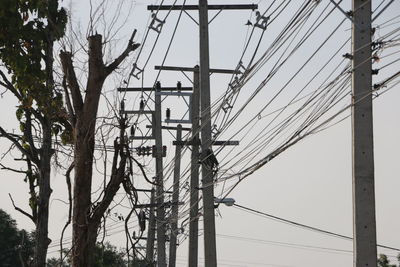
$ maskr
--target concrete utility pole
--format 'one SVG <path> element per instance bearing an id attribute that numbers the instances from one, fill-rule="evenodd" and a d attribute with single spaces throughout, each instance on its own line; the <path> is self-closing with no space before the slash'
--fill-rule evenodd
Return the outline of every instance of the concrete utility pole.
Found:
<path id="1" fill-rule="evenodd" d="M 178 204 L 172 205 L 171 224 L 170 244 L 169 251 L 169 267 L 176 267 L 176 252 L 177 248 L 178 214 Z M 181 151 L 182 145 L 176 145 L 175 155 L 174 170 L 173 190 L 172 199 L 172 203 L 179 203 L 179 189 L 181 157 Z M 182 127 L 180 124 L 177 126 L 176 137 L 177 142 L 182 140 Z"/>
<path id="2" fill-rule="evenodd" d="M 139 116 L 145 114 L 152 117 L 152 125 L 145 126 L 152 129 L 152 134 L 148 136 L 130 136 L 130 140 L 151 140 L 155 139 L 155 145 L 153 148 L 153 157 L 156 158 L 156 174 L 155 181 L 157 185 L 150 190 L 146 189 L 138 189 L 136 191 L 151 192 L 151 197 L 150 204 L 138 204 L 134 208 L 150 208 L 148 232 L 147 238 L 142 238 L 147 240 L 146 251 L 146 259 L 148 263 L 154 263 L 154 255 L 155 233 L 157 228 L 157 266 L 166 266 L 165 241 L 166 243 L 165 228 L 166 230 L 165 210 L 166 206 L 171 206 L 176 207 L 181 204 L 178 200 L 170 202 L 164 203 L 164 197 L 163 174 L 162 157 L 165 157 L 162 144 L 162 129 L 184 131 L 191 131 L 191 128 L 164 126 L 161 125 L 161 96 L 166 95 L 187 96 L 191 97 L 191 93 L 181 91 L 192 91 L 193 87 L 165 87 L 161 88 L 161 84 L 157 82 L 155 87 L 136 87 L 118 88 L 118 92 L 153 92 L 155 89 L 155 111 L 145 110 L 124 110 L 122 113 Z M 155 213 L 157 207 L 157 224 Z M 175 168 L 179 168 L 177 163 L 175 163 Z M 180 139 L 178 146 L 182 146 Z M 227 71 L 217 69 L 216 71 Z M 179 182 L 178 188 L 175 192 L 179 191 Z M 176 173 L 179 173 L 179 169 Z M 176 244 L 176 240 L 173 242 Z"/>
<path id="3" fill-rule="evenodd" d="M 200 127 L 199 122 L 199 107 L 200 103 L 199 94 L 199 66 L 195 66 L 193 73 L 193 90 L 191 107 L 192 109 L 191 116 L 192 114 L 192 136 L 191 140 L 193 141 L 191 159 L 191 168 L 190 191 L 190 207 L 189 240 L 189 253 L 188 262 L 189 266 L 198 267 L 198 230 L 199 190 L 199 155 L 199 131 Z"/>
<path id="4" fill-rule="evenodd" d="M 352 129 L 353 151 L 353 229 L 354 240 L 353 242 L 354 252 L 354 267 L 370 267 L 377 266 L 376 231 L 375 206 L 374 173 L 373 130 L 372 97 L 372 82 L 371 43 L 371 1 L 359 0 L 353 0 L 353 4 L 352 8 L 353 12 L 352 39 L 353 60 L 352 65 L 353 70 L 352 81 Z"/>
<path id="5" fill-rule="evenodd" d="M 199 204 L 199 164 L 200 156 L 199 152 L 200 142 L 200 117 L 199 113 L 200 109 L 200 99 L 199 76 L 199 66 L 196 65 L 194 68 L 186 67 L 162 66 L 155 66 L 156 70 L 176 71 L 183 72 L 193 72 L 193 91 L 190 106 L 191 110 L 192 134 L 190 141 L 182 141 L 181 144 L 177 141 L 177 145 L 192 145 L 191 164 L 190 195 L 190 207 L 189 240 L 189 253 L 188 266 L 193 267 L 198 267 L 198 238 Z M 239 70 L 219 69 L 211 68 L 209 73 L 228 74 L 240 74 Z M 215 141 L 212 145 L 238 145 L 237 141 Z"/>
<path id="6" fill-rule="evenodd" d="M 207 153 L 211 152 L 211 147 L 213 143 L 211 139 L 212 132 L 211 125 L 210 94 L 210 81 L 209 76 L 210 72 L 209 63 L 209 44 L 208 27 L 209 23 L 208 18 L 208 10 L 244 10 L 249 9 L 254 10 L 258 8 L 258 5 L 208 5 L 207 0 L 199 0 L 199 5 L 183 5 L 185 6 L 175 5 L 147 6 L 147 9 L 152 11 L 169 10 L 199 10 L 199 28 L 200 50 L 200 62 L 199 75 L 201 111 L 201 142 L 202 154 L 201 158 L 203 161 L 202 167 L 203 203 L 205 259 L 205 266 L 210 267 L 217 266 L 215 227 L 214 196 L 213 171 L 204 161 L 206 158 Z M 196 265 L 190 265 L 190 267 L 196 267 Z"/>
<path id="7" fill-rule="evenodd" d="M 149 217 L 148 230 L 146 248 L 146 258 L 147 262 L 149 262 L 153 263 L 154 261 L 154 247 L 155 233 L 156 223 L 154 211 L 155 209 L 153 203 L 154 205 L 155 199 L 155 191 L 153 188 L 151 191 L 151 195 L 149 213 Z"/>
<path id="8" fill-rule="evenodd" d="M 164 194 L 163 169 L 162 149 L 163 151 L 162 139 L 161 110 L 161 86 L 160 82 L 157 81 L 155 91 L 155 109 L 154 124 L 155 144 L 156 152 L 155 150 L 156 164 L 156 182 L 157 184 L 156 189 L 157 217 L 156 225 L 157 231 L 157 267 L 166 267 L 166 260 L 165 237 L 166 232 L 165 217 Z"/>
<path id="9" fill-rule="evenodd" d="M 199 14 L 200 66 L 200 86 L 201 120 L 201 149 L 202 153 L 201 158 L 203 162 L 202 167 L 203 206 L 204 216 L 204 242 L 205 266 L 210 267 L 217 267 L 217 262 L 215 224 L 214 195 L 213 172 L 210 166 L 205 163 L 207 153 L 212 147 L 212 139 L 210 100 L 209 53 L 208 13 L 208 5 L 207 0 L 199 0 Z"/>

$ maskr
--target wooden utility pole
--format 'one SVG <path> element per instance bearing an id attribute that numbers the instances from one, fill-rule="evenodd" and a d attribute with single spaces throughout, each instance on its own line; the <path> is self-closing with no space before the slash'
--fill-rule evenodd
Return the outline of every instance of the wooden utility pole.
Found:
<path id="1" fill-rule="evenodd" d="M 189 240 L 189 256 L 188 261 L 189 266 L 198 267 L 198 231 L 199 189 L 199 146 L 199 131 L 200 127 L 199 122 L 199 107 L 200 103 L 199 94 L 199 66 L 195 66 L 193 73 L 193 90 L 191 107 L 192 109 L 191 116 L 192 114 L 192 142 L 193 140 L 191 159 L 191 168 L 190 191 L 190 207 Z"/>
<path id="2" fill-rule="evenodd" d="M 204 242 L 205 266 L 210 267 L 217 267 L 217 262 L 215 223 L 214 194 L 213 171 L 209 165 L 205 163 L 207 152 L 211 150 L 212 140 L 210 95 L 209 58 L 209 44 L 208 21 L 208 5 L 207 0 L 199 0 L 199 14 L 200 66 L 200 92 L 201 114 L 201 149 L 202 153 L 201 157 L 202 161 L 202 176 L 204 223 Z"/>
<path id="3" fill-rule="evenodd" d="M 165 217 L 164 194 L 163 169 L 162 149 L 163 151 L 162 139 L 161 110 L 161 95 L 159 94 L 161 91 L 161 83 L 157 81 L 155 91 L 155 107 L 154 126 L 155 142 L 156 172 L 156 199 L 157 207 L 156 211 L 157 217 L 156 225 L 157 231 L 157 267 L 166 267 L 166 260 L 165 237 L 166 232 Z"/>
<path id="4" fill-rule="evenodd" d="M 176 255 L 177 243 L 178 221 L 178 204 L 172 205 L 171 220 L 171 232 L 170 236 L 169 259 L 169 267 L 176 267 Z M 173 190 L 172 199 L 172 203 L 179 203 L 179 189 L 181 157 L 181 151 L 182 145 L 176 145 L 175 153 L 174 170 Z M 182 127 L 180 124 L 177 126 L 176 137 L 177 142 L 182 140 Z"/>
<path id="5" fill-rule="evenodd" d="M 353 0 L 352 48 L 353 58 L 352 66 L 353 70 L 352 81 L 352 130 L 353 152 L 353 229 L 354 239 L 353 243 L 354 251 L 354 267 L 370 267 L 377 266 L 376 231 L 375 206 L 374 173 L 373 130 L 372 97 L 372 82 L 371 43 L 371 1 L 359 0 Z"/>

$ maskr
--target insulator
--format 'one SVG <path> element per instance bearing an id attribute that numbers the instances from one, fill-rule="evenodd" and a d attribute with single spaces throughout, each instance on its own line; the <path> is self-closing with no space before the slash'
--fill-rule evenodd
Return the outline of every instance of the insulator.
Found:
<path id="1" fill-rule="evenodd" d="M 136 239 L 136 232 L 134 231 L 133 230 L 132 237 L 135 241 Z"/>
<path id="2" fill-rule="evenodd" d="M 138 219 L 140 228 L 142 232 L 145 231 L 146 227 L 146 216 L 144 211 L 142 210 L 141 210 L 138 215 Z"/>
<path id="3" fill-rule="evenodd" d="M 171 111 L 168 107 L 166 110 L 166 118 L 169 120 L 171 116 Z"/>
<path id="4" fill-rule="evenodd" d="M 121 100 L 120 105 L 120 110 L 123 111 L 125 110 L 125 104 L 124 100 Z"/>
<path id="5" fill-rule="evenodd" d="M 177 90 L 180 92 L 182 88 L 182 85 L 180 81 L 178 81 L 177 84 Z"/>
<path id="6" fill-rule="evenodd" d="M 166 157 L 167 147 L 165 146 L 163 146 L 162 151 L 162 157 Z"/>
<path id="7" fill-rule="evenodd" d="M 140 110 L 143 110 L 144 108 L 144 103 L 143 99 L 141 99 L 140 104 Z"/>
<path id="8" fill-rule="evenodd" d="M 133 136 L 135 135 L 135 127 L 133 124 L 130 129 L 130 135 Z"/>
<path id="9" fill-rule="evenodd" d="M 353 59 L 353 55 L 349 53 L 345 53 L 347 54 L 342 55 L 343 57 L 351 60 Z"/>

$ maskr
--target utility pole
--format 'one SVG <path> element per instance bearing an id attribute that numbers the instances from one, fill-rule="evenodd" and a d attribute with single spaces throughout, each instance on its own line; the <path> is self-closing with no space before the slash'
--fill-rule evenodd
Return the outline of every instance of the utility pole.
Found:
<path id="1" fill-rule="evenodd" d="M 166 255 L 165 250 L 166 236 L 165 234 L 166 230 L 165 210 L 166 206 L 174 206 L 181 205 L 180 201 L 175 201 L 164 203 L 163 169 L 162 159 L 165 155 L 164 147 L 162 144 L 162 129 L 173 130 L 178 130 L 178 127 L 162 126 L 161 121 L 161 96 L 165 95 L 187 96 L 191 97 L 191 93 L 181 91 L 192 91 L 193 87 L 183 87 L 180 85 L 176 87 L 165 87 L 161 88 L 161 84 L 158 81 L 154 87 L 126 87 L 116 89 L 120 92 L 155 92 L 155 111 L 145 110 L 141 106 L 140 110 L 124 110 L 122 113 L 140 116 L 145 115 L 152 118 L 151 125 L 145 126 L 152 129 L 151 135 L 147 136 L 130 136 L 130 140 L 155 140 L 155 146 L 152 147 L 153 151 L 151 153 L 156 160 L 156 168 L 155 187 L 151 190 L 142 189 L 137 191 L 147 192 L 151 191 L 151 197 L 150 204 L 141 204 L 134 206 L 137 208 L 150 208 L 148 232 L 146 250 L 146 259 L 148 263 L 154 263 L 154 255 L 155 233 L 157 229 L 157 266 L 166 266 Z M 184 128 L 180 126 L 180 130 L 190 131 L 192 128 Z"/>
<path id="2" fill-rule="evenodd" d="M 203 162 L 202 167 L 203 201 L 204 219 L 204 233 L 205 255 L 205 266 L 210 267 L 217 266 L 216 251 L 215 222 L 214 209 L 214 189 L 212 169 L 207 166 L 204 161 L 206 159 L 205 155 L 211 151 L 211 147 L 213 143 L 211 139 L 211 122 L 210 99 L 210 82 L 209 75 L 210 71 L 209 64 L 209 48 L 208 27 L 209 23 L 208 18 L 208 10 L 254 10 L 258 8 L 258 5 L 208 5 L 207 0 L 199 0 L 199 5 L 160 5 L 156 6 L 150 5 L 146 7 L 151 11 L 191 10 L 199 10 L 199 27 L 200 49 L 200 69 L 199 67 L 200 76 L 201 126 L 201 138 L 202 158 Z"/>
<path id="3" fill-rule="evenodd" d="M 205 266 L 210 267 L 216 267 L 217 265 L 216 238 L 214 200 L 214 194 L 213 171 L 205 162 L 207 156 L 207 152 L 210 151 L 212 144 L 211 120 L 210 91 L 209 62 L 209 53 L 208 12 L 208 5 L 207 0 L 199 0 L 199 14 L 200 66 L 200 92 L 201 114 L 201 149 L 202 153 L 201 157 L 202 163 L 202 176 L 204 223 L 204 242 Z"/>
<path id="4" fill-rule="evenodd" d="M 156 152 L 155 150 L 156 166 L 156 199 L 157 207 L 156 211 L 157 217 L 156 225 L 157 231 L 157 267 L 166 267 L 166 260 L 165 237 L 166 232 L 165 217 L 164 194 L 163 167 L 162 152 L 163 148 L 162 141 L 161 108 L 161 85 L 158 81 L 155 88 L 155 105 L 154 126 L 155 144 Z"/>
<path id="5" fill-rule="evenodd" d="M 155 215 L 154 213 L 155 209 L 153 205 L 151 205 L 155 203 L 155 192 L 154 187 L 151 191 L 150 205 L 149 212 L 149 217 L 148 230 L 146 248 L 146 259 L 148 263 L 153 263 L 154 261 L 154 248 L 155 232 L 156 224 Z"/>
<path id="6" fill-rule="evenodd" d="M 204 225 L 205 266 L 210 267 L 217 267 L 215 223 L 213 170 L 205 164 L 206 156 L 211 151 L 211 147 L 213 143 L 212 138 L 210 102 L 210 82 L 209 75 L 210 71 L 209 64 L 209 57 L 208 10 L 244 10 L 249 9 L 254 10 L 258 8 L 258 5 L 208 5 L 208 0 L 199 0 L 198 6 L 194 5 L 172 5 L 147 6 L 147 9 L 152 11 L 171 10 L 199 10 L 199 35 L 200 43 L 199 48 L 200 66 L 199 70 L 201 113 L 201 130 L 202 170 Z M 189 267 L 197 267 L 191 265 Z"/>
<path id="7" fill-rule="evenodd" d="M 178 205 L 172 205 L 171 220 L 171 232 L 170 236 L 169 259 L 169 267 L 176 267 L 176 252 L 177 248 L 178 214 Z M 175 155 L 174 170 L 173 190 L 172 199 L 172 203 L 179 203 L 179 189 L 181 157 L 181 151 L 182 145 L 176 145 Z M 182 141 L 182 128 L 181 124 L 178 124 L 176 134 L 176 141 Z"/>
<path id="8" fill-rule="evenodd" d="M 194 68 L 186 67 L 162 66 L 155 66 L 156 70 L 187 72 L 193 72 L 193 91 L 191 99 L 190 108 L 191 108 L 192 136 L 189 142 L 183 140 L 181 144 L 175 144 L 178 145 L 192 145 L 191 164 L 190 193 L 189 242 L 189 253 L 188 266 L 193 267 L 198 267 L 198 232 L 199 210 L 199 164 L 200 156 L 199 152 L 200 142 L 200 117 L 199 113 L 200 109 L 199 67 L 197 64 Z M 219 69 L 211 68 L 209 73 L 228 74 L 241 74 L 240 70 Z M 232 142 L 217 141 L 212 144 L 215 145 L 237 145 L 238 143 L 234 141 Z"/>
<path id="9" fill-rule="evenodd" d="M 372 77 L 371 48 L 371 1 L 359 0 L 352 0 L 353 17 L 352 32 L 353 57 L 352 66 L 353 71 L 352 76 L 352 119 L 353 161 L 353 231 L 354 239 L 353 243 L 354 251 L 354 267 L 370 267 L 377 266 L 376 231 L 375 204 L 374 175 L 373 129 L 372 98 Z"/>
<path id="10" fill-rule="evenodd" d="M 190 206 L 189 239 L 189 258 L 188 260 L 189 266 L 198 267 L 198 230 L 199 190 L 199 161 L 200 157 L 199 152 L 199 140 L 200 142 L 199 133 L 200 126 L 199 123 L 199 107 L 200 103 L 199 94 L 199 66 L 196 65 L 193 72 L 193 91 L 191 107 L 192 109 L 192 136 L 191 140 L 193 141 L 191 159 L 191 168 L 190 191 Z"/>
<path id="11" fill-rule="evenodd" d="M 193 72 L 193 91 L 190 104 L 191 113 L 192 130 L 191 128 L 192 133 L 191 142 L 192 146 L 191 161 L 190 195 L 189 242 L 189 253 L 188 266 L 194 267 L 198 267 L 198 233 L 199 193 L 199 162 L 200 158 L 199 151 L 200 137 L 199 139 L 200 122 L 200 118 L 199 114 L 200 106 L 199 77 L 199 67 L 197 64 L 194 68 L 166 66 L 155 66 L 155 70 L 177 71 L 186 72 Z M 236 72 L 235 71 L 223 69 L 211 69 L 210 71 L 217 73 L 231 74 Z M 171 250 L 170 252 L 170 266 L 176 266 L 171 264 Z M 183 144 L 177 144 L 176 143 L 177 147 Z"/>

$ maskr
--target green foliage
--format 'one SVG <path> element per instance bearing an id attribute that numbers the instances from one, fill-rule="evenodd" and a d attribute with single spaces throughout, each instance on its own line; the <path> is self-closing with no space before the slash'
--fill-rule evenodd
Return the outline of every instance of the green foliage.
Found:
<path id="1" fill-rule="evenodd" d="M 21 257 L 23 259 L 25 264 L 28 265 L 32 261 L 34 244 L 34 233 L 28 233 L 24 230 L 20 230 L 17 228 L 16 221 L 12 219 L 10 215 L 1 209 L 0 210 L 0 267 L 18 267 L 22 266 L 20 259 Z M 121 252 L 114 246 L 107 242 L 102 246 L 101 244 L 97 244 L 94 252 L 94 262 L 93 267 L 123 267 L 128 265 L 124 257 L 125 253 Z M 50 258 L 47 262 L 47 267 L 66 267 L 70 266 L 70 259 L 68 254 L 62 265 L 59 258 Z M 144 261 L 139 260 L 134 263 L 130 263 L 130 267 L 143 267 L 147 266 Z M 66 250 L 63 254 L 67 254 Z"/>
<path id="2" fill-rule="evenodd" d="M 378 260 L 378 267 L 397 267 L 399 266 L 395 264 L 391 264 L 389 259 L 388 258 L 385 254 L 380 254 Z M 400 253 L 397 258 L 398 258 L 398 261 L 400 267 Z"/>
<path id="3" fill-rule="evenodd" d="M 14 267 L 23 266 L 21 263 L 21 258 L 25 263 L 29 263 L 32 259 L 33 252 L 34 242 L 33 234 L 29 234 L 24 230 L 18 230 L 15 220 L 12 219 L 9 214 L 1 209 L 0 210 L 0 267 L 7 267 L 5 266 Z"/>
<path id="4" fill-rule="evenodd" d="M 63 107 L 62 95 L 55 86 L 53 68 L 54 42 L 64 36 L 67 19 L 67 12 L 59 6 L 59 0 L 1 0 L 0 9 L 0 59 L 1 67 L 0 72 L 2 85 L 18 99 L 19 103 L 16 112 L 16 117 L 20 124 L 20 129 L 23 134 L 22 139 L 12 138 L 14 143 L 20 141 L 21 146 L 17 146 L 27 159 L 28 170 L 36 169 L 37 173 L 27 175 L 24 181 L 29 181 L 30 198 L 29 203 L 39 236 L 35 259 L 36 265 L 44 265 L 47 248 L 47 229 L 48 213 L 44 211 L 49 207 L 50 185 L 50 172 L 51 156 L 53 151 L 51 135 L 58 136 L 64 127 L 69 128 L 67 113 Z M 42 145 L 35 141 L 36 135 L 43 140 Z M 40 186 L 42 190 L 37 195 L 36 188 Z M 8 76 L 4 72 L 4 68 L 8 71 Z M 42 182 L 37 184 L 38 179 Z"/>
<path id="5" fill-rule="evenodd" d="M 73 134 L 71 129 L 70 128 L 66 128 L 66 130 L 65 128 L 61 134 L 61 141 L 63 145 L 72 144 L 73 140 Z"/>
<path id="6" fill-rule="evenodd" d="M 69 265 L 67 263 L 63 262 L 61 264 L 61 260 L 56 258 L 51 258 L 47 260 L 47 262 L 46 266 L 49 267 L 68 267 Z"/>
<path id="7" fill-rule="evenodd" d="M 94 255 L 94 267 L 114 267 L 125 266 L 124 255 L 124 253 L 118 252 L 116 247 L 107 242 L 104 245 L 104 247 L 100 245 L 96 245 Z"/>
<path id="8" fill-rule="evenodd" d="M 126 254 L 118 250 L 116 247 L 107 242 L 103 246 L 100 244 L 96 244 L 94 254 L 94 258 L 93 267 L 126 267 L 127 263 L 124 256 Z M 71 265 L 70 251 L 64 250 L 63 254 L 67 256 L 61 264 L 60 258 L 50 258 L 47 262 L 47 267 L 61 267 L 59 266 L 66 267 Z M 145 267 L 144 263 L 140 264 L 130 264 L 130 267 Z"/>
<path id="9" fill-rule="evenodd" d="M 23 114 L 23 109 L 22 108 L 18 108 L 16 111 L 16 116 L 19 121 L 21 121 Z"/>
<path id="10" fill-rule="evenodd" d="M 59 8 L 58 0 L 33 0 L 29 1 L 11 0 L 2 0 L 0 7 L 0 46 L 0 59 L 8 71 L 11 76 L 11 81 L 19 94 L 20 106 L 16 113 L 17 119 L 21 121 L 23 113 L 21 109 L 29 109 L 35 107 L 43 114 L 52 118 L 58 117 L 62 104 L 62 98 L 60 94 L 55 93 L 55 91 L 49 83 L 49 78 L 52 74 L 52 61 L 46 65 L 47 60 L 52 56 L 53 42 L 60 39 L 64 35 L 67 18 L 66 12 L 63 8 Z"/>

